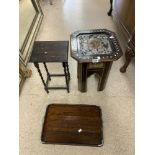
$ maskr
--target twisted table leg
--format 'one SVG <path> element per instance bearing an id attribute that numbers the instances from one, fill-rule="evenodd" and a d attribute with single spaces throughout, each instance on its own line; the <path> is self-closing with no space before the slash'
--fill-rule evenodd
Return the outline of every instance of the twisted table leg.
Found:
<path id="1" fill-rule="evenodd" d="M 70 75 L 68 61 L 66 64 L 68 77 L 68 80 L 70 80 Z"/>
<path id="2" fill-rule="evenodd" d="M 47 75 L 48 79 L 51 80 L 49 70 L 48 72 L 47 66 L 45 62 L 43 62 Z"/>
<path id="3" fill-rule="evenodd" d="M 69 92 L 69 80 L 67 76 L 68 76 L 67 73 L 67 66 L 66 62 L 63 62 L 64 71 L 66 83 L 67 89 L 68 94 Z"/>
<path id="4" fill-rule="evenodd" d="M 50 92 L 48 90 L 46 84 L 44 80 L 41 72 L 39 66 L 39 64 L 35 62 L 34 65 L 37 69 L 40 76 L 43 84 L 44 86 L 45 91 L 48 93 Z"/>

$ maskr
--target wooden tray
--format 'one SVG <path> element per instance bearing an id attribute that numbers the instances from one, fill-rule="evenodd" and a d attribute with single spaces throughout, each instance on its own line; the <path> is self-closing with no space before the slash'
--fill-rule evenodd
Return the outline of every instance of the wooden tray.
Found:
<path id="1" fill-rule="evenodd" d="M 60 144 L 77 145 L 98 146 L 102 146 L 103 144 L 103 138 L 101 110 L 98 106 L 92 105 L 79 105 L 59 104 L 52 104 L 47 107 L 43 126 L 41 140 L 43 143 L 54 144 Z"/>

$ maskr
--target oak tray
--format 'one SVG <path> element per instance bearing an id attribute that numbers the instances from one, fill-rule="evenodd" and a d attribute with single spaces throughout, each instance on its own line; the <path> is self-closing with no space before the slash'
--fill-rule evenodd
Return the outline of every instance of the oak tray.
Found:
<path id="1" fill-rule="evenodd" d="M 84 105 L 56 104 L 51 104 L 47 106 L 43 127 L 42 132 L 41 141 L 46 144 L 61 144 L 76 145 L 97 146 L 102 146 L 103 144 L 102 116 L 100 107 L 99 107 L 95 105 Z"/>

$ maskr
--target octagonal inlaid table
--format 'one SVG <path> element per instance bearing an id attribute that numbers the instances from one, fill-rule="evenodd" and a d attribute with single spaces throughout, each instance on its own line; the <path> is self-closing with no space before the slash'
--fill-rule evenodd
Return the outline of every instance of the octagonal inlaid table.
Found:
<path id="1" fill-rule="evenodd" d="M 70 38 L 71 50 L 71 57 L 75 59 L 78 63 L 77 67 L 78 87 L 79 91 L 84 92 L 88 91 L 87 90 L 87 77 L 88 77 L 93 74 L 94 74 L 95 72 L 99 79 L 98 86 L 98 91 L 102 91 L 105 87 L 106 83 L 113 61 L 115 61 L 119 59 L 122 55 L 122 51 L 118 41 L 115 33 L 106 29 L 95 29 L 91 30 L 85 30 L 77 31 L 71 34 Z"/>

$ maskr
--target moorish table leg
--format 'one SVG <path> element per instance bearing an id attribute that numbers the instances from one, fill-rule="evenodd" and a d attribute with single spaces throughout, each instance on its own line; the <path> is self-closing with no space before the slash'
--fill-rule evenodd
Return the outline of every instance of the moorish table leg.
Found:
<path id="1" fill-rule="evenodd" d="M 85 63 L 78 63 L 78 87 L 79 91 L 84 92 L 88 91 L 87 90 L 87 64 Z"/>
<path id="2" fill-rule="evenodd" d="M 129 47 L 127 47 L 127 49 L 125 53 L 125 58 L 126 60 L 124 65 L 120 68 L 120 72 L 125 73 L 128 66 L 130 62 L 134 56 L 134 54 L 133 50 Z"/>
<path id="3" fill-rule="evenodd" d="M 104 71 L 103 71 L 101 76 L 99 80 L 98 87 L 97 91 L 98 89 L 98 91 L 102 91 L 105 87 L 109 74 L 111 67 L 113 62 L 112 61 L 110 62 L 105 62 L 105 67 Z"/>
<path id="4" fill-rule="evenodd" d="M 112 4 L 113 6 L 113 0 L 110 0 L 110 9 L 107 14 L 109 15 L 107 16 L 111 16 L 112 11 L 113 9 Z"/>
<path id="5" fill-rule="evenodd" d="M 49 71 L 48 70 L 45 62 L 43 62 L 47 75 L 48 79 L 51 80 Z"/>
<path id="6" fill-rule="evenodd" d="M 34 63 L 35 68 L 36 67 L 41 78 L 42 82 L 44 86 L 45 91 L 48 93 L 49 93 L 48 89 L 44 80 L 41 72 L 39 67 L 39 63 L 35 62 Z"/>

